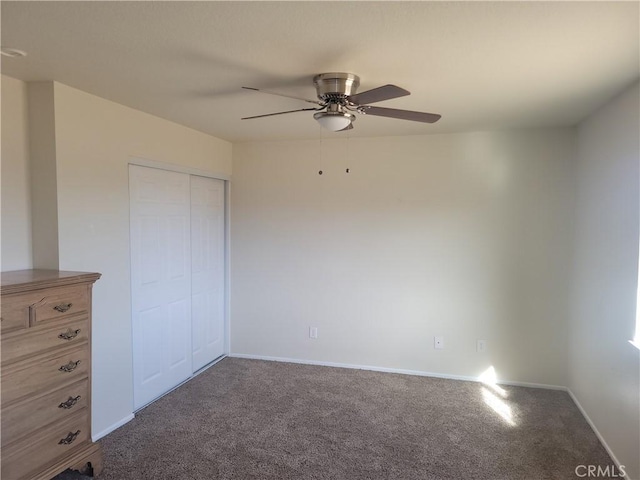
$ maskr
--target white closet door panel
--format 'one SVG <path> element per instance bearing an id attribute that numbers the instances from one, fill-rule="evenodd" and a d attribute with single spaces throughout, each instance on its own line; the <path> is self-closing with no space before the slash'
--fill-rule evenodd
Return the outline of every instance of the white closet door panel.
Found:
<path id="1" fill-rule="evenodd" d="M 134 407 L 140 408 L 188 378 L 192 373 L 191 350 L 191 280 L 190 177 L 184 174 L 131 165 L 130 170 L 131 262 L 134 381 Z"/>
<path id="2" fill-rule="evenodd" d="M 193 176 L 191 180 L 191 202 L 192 280 L 192 342 L 193 368 L 195 372 L 224 353 L 224 209 L 224 181 L 215 179 Z"/>
<path id="3" fill-rule="evenodd" d="M 161 308 L 156 307 L 143 311 L 138 312 L 138 338 L 145 333 L 144 341 L 136 343 L 136 348 L 140 349 L 139 353 L 141 361 L 140 368 L 140 382 L 145 385 L 159 378 L 162 373 L 162 353 L 156 346 L 162 342 L 162 330 L 156 327 L 162 323 L 161 317 L 163 313 Z"/>

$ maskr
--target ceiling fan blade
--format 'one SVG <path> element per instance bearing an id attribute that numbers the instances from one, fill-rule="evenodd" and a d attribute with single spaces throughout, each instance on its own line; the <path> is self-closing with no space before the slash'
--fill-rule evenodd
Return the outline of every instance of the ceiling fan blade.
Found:
<path id="1" fill-rule="evenodd" d="M 382 101 L 400 97 L 410 95 L 410 92 L 394 85 L 389 84 L 357 94 L 348 97 L 348 100 L 352 103 L 358 105 L 363 105 Z"/>
<path id="2" fill-rule="evenodd" d="M 241 118 L 241 120 L 252 119 L 266 117 L 279 115 L 291 113 L 305 111 L 315 111 L 320 110 L 322 109 L 314 108 L 303 108 L 305 109 L 301 109 L 286 111 L 273 113 L 253 116 Z"/>
<path id="3" fill-rule="evenodd" d="M 320 105 L 324 105 L 321 102 L 315 100 L 311 100 L 299 97 L 283 94 L 266 90 L 259 89 L 250 87 L 244 87 L 244 86 L 241 88 L 267 94 L 275 95 L 283 97 L 290 98 L 307 102 L 307 103 L 311 103 Z"/>
<path id="4" fill-rule="evenodd" d="M 436 123 L 441 117 L 441 115 L 437 114 L 396 109 L 368 106 L 363 106 L 358 108 L 358 111 L 363 114 L 393 118 L 428 123 Z"/>

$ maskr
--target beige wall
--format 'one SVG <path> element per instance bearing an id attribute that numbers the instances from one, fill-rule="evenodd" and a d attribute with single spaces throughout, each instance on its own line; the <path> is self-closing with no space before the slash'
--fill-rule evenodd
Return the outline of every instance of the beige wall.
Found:
<path id="1" fill-rule="evenodd" d="M 128 162 L 136 157 L 227 177 L 231 174 L 231 144 L 213 137 L 54 82 L 48 85 L 52 96 L 49 100 L 54 109 L 55 151 L 51 158 L 55 163 L 56 178 L 58 246 L 59 267 L 64 270 L 96 271 L 103 275 L 94 288 L 93 329 L 93 433 L 99 435 L 131 416 L 133 406 L 129 234 Z M 32 131 L 32 143 L 42 141 L 37 132 Z"/>
<path id="2" fill-rule="evenodd" d="M 566 385 L 566 303 L 572 181 L 573 129 L 560 130 L 377 138 L 253 143 L 234 146 L 234 178 L 232 191 L 231 236 L 232 250 L 231 353 L 390 368 L 473 377 L 494 365 L 500 380 L 557 385 Z M 445 350 L 433 350 L 433 336 L 445 336 Z M 487 353 L 476 353 L 476 339 L 487 340 Z M 319 327 L 319 339 L 309 340 L 308 326 Z"/>
<path id="3" fill-rule="evenodd" d="M 33 261 L 34 268 L 49 269 L 59 269 L 58 206 L 57 200 L 58 196 L 56 150 L 56 130 L 54 96 L 54 84 L 50 82 L 29 82 L 28 87 L 29 106 L 30 172 L 32 245 Z"/>
<path id="4" fill-rule="evenodd" d="M 639 86 L 635 86 L 583 121 L 578 130 L 578 160 L 575 172 L 577 180 L 576 229 L 574 264 L 571 278 L 572 290 L 572 307 L 569 325 L 569 387 L 584 410 L 619 461 L 626 466 L 630 479 L 640 479 L 640 350 L 629 343 L 635 332 L 638 270 L 640 145 Z"/>
<path id="5" fill-rule="evenodd" d="M 0 80 L 1 86 L 1 140 L 1 249 L 0 270 L 5 271 L 33 268 L 31 231 L 31 214 L 29 152 L 27 85 L 23 82 L 3 75 Z"/>
<path id="6" fill-rule="evenodd" d="M 133 407 L 130 297 L 128 171 L 128 161 L 136 157 L 227 177 L 231 174 L 231 144 L 202 133 L 56 83 L 28 84 L 3 75 L 2 82 L 2 271 L 38 267 L 55 268 L 54 261 L 64 270 L 97 271 L 103 275 L 94 288 L 93 395 L 93 434 L 99 434 L 129 417 Z M 32 238 L 36 236 L 52 235 L 59 248 L 40 248 L 35 262 Z M 32 165 L 49 175 L 29 175 Z M 37 123 L 28 125 L 29 107 Z M 41 196 L 47 190 L 50 202 Z M 43 247 L 51 246 L 50 242 L 43 242 Z"/>

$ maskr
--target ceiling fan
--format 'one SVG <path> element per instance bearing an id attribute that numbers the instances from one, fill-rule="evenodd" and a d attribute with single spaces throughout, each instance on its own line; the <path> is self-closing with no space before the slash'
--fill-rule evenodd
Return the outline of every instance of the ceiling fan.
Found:
<path id="1" fill-rule="evenodd" d="M 390 84 L 360 93 L 356 93 L 360 83 L 359 77 L 351 73 L 323 73 L 315 76 L 313 82 L 316 88 L 318 100 L 312 100 L 251 87 L 241 87 L 245 89 L 299 100 L 317 105 L 317 107 L 306 108 L 241 118 L 242 120 L 253 119 L 304 111 L 316 111 L 314 118 L 325 128 L 332 131 L 340 131 L 352 129 L 356 117 L 354 113 L 401 119 L 427 123 L 434 123 L 440 119 L 441 115 L 437 114 L 371 106 L 369 104 L 409 95 L 409 91 Z"/>

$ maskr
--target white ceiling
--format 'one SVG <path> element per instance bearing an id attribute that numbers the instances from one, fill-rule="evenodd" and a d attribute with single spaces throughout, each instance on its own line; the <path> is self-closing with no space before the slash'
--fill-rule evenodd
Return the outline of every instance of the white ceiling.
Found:
<path id="1" fill-rule="evenodd" d="M 316 73 L 338 71 L 355 73 L 361 77 L 361 92 L 390 82 L 412 91 L 412 95 L 375 105 L 443 114 L 441 121 L 434 125 L 360 115 L 348 136 L 399 135 L 497 129 L 573 125 L 640 76 L 639 1 L 628 2 L 154 2 L 1 2 L 1 44 L 29 52 L 25 59 L 2 58 L 2 73 L 27 81 L 54 80 L 233 142 L 272 139 L 318 138 L 320 128 L 309 111 L 241 122 L 240 117 L 308 107 L 304 102 L 243 90 L 241 86 L 264 88 L 313 99 L 316 95 L 311 80 Z"/>

